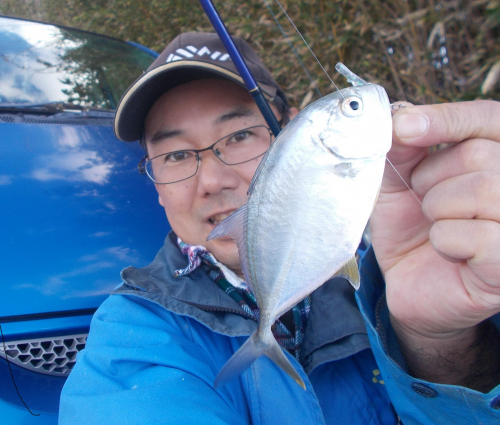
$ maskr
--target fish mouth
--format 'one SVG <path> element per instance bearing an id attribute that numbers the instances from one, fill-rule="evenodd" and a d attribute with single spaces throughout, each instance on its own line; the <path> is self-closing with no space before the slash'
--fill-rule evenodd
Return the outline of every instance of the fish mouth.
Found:
<path id="1" fill-rule="evenodd" d="M 232 214 L 237 209 L 232 209 L 227 211 L 214 214 L 210 216 L 209 216 L 207 221 L 215 227 L 216 226 L 223 220 Z"/>

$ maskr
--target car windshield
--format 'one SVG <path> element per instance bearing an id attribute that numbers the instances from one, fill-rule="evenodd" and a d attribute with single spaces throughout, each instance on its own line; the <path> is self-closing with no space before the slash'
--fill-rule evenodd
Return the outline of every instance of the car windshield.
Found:
<path id="1" fill-rule="evenodd" d="M 0 106 L 26 106 L 60 102 L 86 108 L 115 109 L 120 98 L 126 89 L 153 61 L 154 57 L 145 51 L 121 41 L 76 30 L 38 23 L 0 17 Z"/>

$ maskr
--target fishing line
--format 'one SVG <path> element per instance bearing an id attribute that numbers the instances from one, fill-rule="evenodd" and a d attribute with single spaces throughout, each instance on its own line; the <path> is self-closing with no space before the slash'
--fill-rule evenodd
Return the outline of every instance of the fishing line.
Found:
<path id="1" fill-rule="evenodd" d="M 264 0 L 264 4 L 265 3 L 280 31 L 285 38 L 290 47 L 294 53 L 300 64 L 302 68 L 310 80 L 320 98 L 323 97 L 317 85 L 316 81 L 314 81 L 312 77 L 308 71 L 300 57 L 300 56 L 288 37 L 283 28 L 279 22 L 277 17 L 270 6 L 267 0 Z"/>
<path id="2" fill-rule="evenodd" d="M 387 162 L 388 162 L 412 194 L 420 205 L 421 205 L 422 209 L 436 226 L 437 226 L 450 242 L 451 242 L 451 240 L 444 231 L 441 227 L 432 216 L 429 212 L 423 205 L 423 204 L 417 196 L 412 189 L 404 179 L 396 168 L 388 158 L 386 157 Z"/>
<path id="3" fill-rule="evenodd" d="M 425 210 L 425 208 L 420 200 L 409 185 L 406 182 L 402 176 L 396 168 L 388 158 L 386 157 L 387 162 L 388 162 L 400 178 L 406 186 L 410 191 L 415 198 L 422 207 L 423 210 L 426 211 L 433 222 L 436 223 L 436 222 L 428 212 L 428 211 Z"/>
<path id="4" fill-rule="evenodd" d="M 325 74 L 340 94 L 345 101 L 345 98 L 340 90 L 326 71 L 317 57 L 282 5 L 279 0 L 275 0 L 283 12 L 313 56 Z M 316 83 L 312 78 L 290 40 L 271 8 L 267 0 L 263 0 L 272 15 L 281 32 L 297 57 L 302 67 L 313 84 L 318 94 L 321 95 Z M 446 234 L 429 212 L 423 205 L 423 204 L 412 189 L 406 182 L 402 176 L 390 160 L 386 157 L 387 161 L 391 166 L 417 201 L 421 205 L 422 209 L 436 226 L 442 231 L 445 236 L 449 239 Z M 356 85 L 365 85 L 367 83 L 354 74 L 342 64 L 337 64 L 336 69 L 348 79 L 347 81 L 353 83 L 349 79 L 355 77 Z"/>
<path id="5" fill-rule="evenodd" d="M 280 7 L 285 15 L 288 19 L 307 47 L 321 68 L 325 74 L 337 90 L 341 95 L 344 100 L 345 98 L 341 91 L 326 71 L 317 57 L 309 45 L 296 26 L 282 5 L 279 0 L 275 0 L 276 2 Z"/>

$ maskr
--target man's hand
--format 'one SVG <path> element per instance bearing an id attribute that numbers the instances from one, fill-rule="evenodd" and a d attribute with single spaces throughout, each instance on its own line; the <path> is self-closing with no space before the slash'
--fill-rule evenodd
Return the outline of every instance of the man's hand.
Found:
<path id="1" fill-rule="evenodd" d="M 393 146 L 387 157 L 416 194 L 411 192 L 391 166 L 387 164 L 379 199 L 371 219 L 373 246 L 387 285 L 387 299 L 393 325 L 412 373 L 421 378 L 436 382 L 465 385 L 485 391 L 500 383 L 499 369 L 500 341 L 494 328 L 482 322 L 500 311 L 500 103 L 491 100 L 404 108 L 394 114 Z M 428 154 L 428 146 L 449 142 L 450 147 Z M 475 382 L 471 376 L 487 375 L 492 382 Z M 420 206 L 415 195 L 423 202 Z"/>

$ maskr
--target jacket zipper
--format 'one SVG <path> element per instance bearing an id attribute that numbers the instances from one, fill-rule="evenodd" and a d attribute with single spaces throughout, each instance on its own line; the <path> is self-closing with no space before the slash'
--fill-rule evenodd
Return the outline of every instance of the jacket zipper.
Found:
<path id="1" fill-rule="evenodd" d="M 211 312 L 226 312 L 236 314 L 246 318 L 251 319 L 258 323 L 255 318 L 242 310 L 226 308 L 222 307 L 214 306 L 209 306 L 195 303 L 187 301 L 181 301 L 183 302 L 204 311 Z M 151 302 L 160 306 L 167 310 L 163 305 L 148 298 L 147 299 Z M 124 283 L 135 291 L 138 289 L 131 285 L 126 282 Z M 135 294 L 126 294 L 129 295 L 136 296 L 140 298 L 146 298 Z M 144 292 L 141 289 L 140 292 Z M 177 300 L 180 301 L 182 300 Z"/>
<path id="2" fill-rule="evenodd" d="M 204 311 L 211 312 L 226 312 L 236 314 L 246 318 L 254 320 L 256 322 L 255 318 L 242 310 L 233 309 L 221 307 L 213 306 L 208 306 L 190 302 L 185 301 L 186 303 L 191 305 Z"/>

